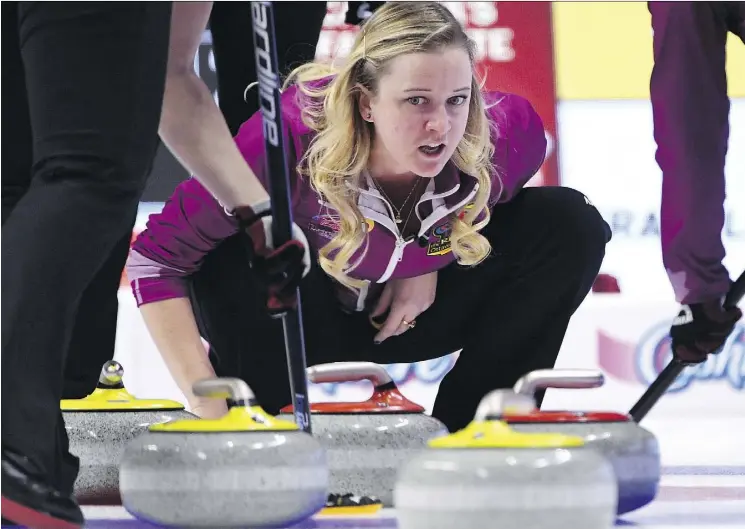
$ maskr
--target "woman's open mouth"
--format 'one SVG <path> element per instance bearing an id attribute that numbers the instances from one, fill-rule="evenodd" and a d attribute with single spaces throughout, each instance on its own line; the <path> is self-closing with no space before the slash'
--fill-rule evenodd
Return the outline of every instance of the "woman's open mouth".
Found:
<path id="1" fill-rule="evenodd" d="M 430 144 L 419 147 L 419 151 L 426 155 L 426 156 L 435 158 L 440 156 L 445 148 L 445 144 L 439 143 L 441 144 Z"/>

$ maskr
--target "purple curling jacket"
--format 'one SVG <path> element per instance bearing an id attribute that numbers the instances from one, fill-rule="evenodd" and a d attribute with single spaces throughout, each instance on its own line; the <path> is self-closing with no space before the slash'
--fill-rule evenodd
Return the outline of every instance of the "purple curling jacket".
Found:
<path id="1" fill-rule="evenodd" d="M 451 216 L 473 201 L 478 185 L 475 178 L 458 170 L 452 163 L 448 163 L 440 174 L 430 181 L 415 210 L 422 224 L 418 236 L 404 241 L 390 213 L 390 206 L 366 176 L 360 191 L 358 206 L 367 223 L 367 252 L 351 275 L 366 282 L 359 295 L 340 285 L 337 293 L 343 308 L 352 312 L 368 309 L 388 279 L 413 277 L 441 269 L 454 261 L 449 239 Z M 138 305 L 179 297 L 187 297 L 189 276 L 198 270 L 203 258 L 223 240 L 238 232 L 237 222 L 194 177 L 180 184 L 161 212 L 150 216 L 145 229 L 134 242 L 127 262 L 126 271 Z M 495 146 L 494 162 L 500 177 L 493 180 L 490 206 L 511 200 L 542 165 L 546 150 L 546 141 L 542 122 L 528 101 L 515 95 L 492 92 L 485 94 L 489 115 L 495 126 L 492 139 Z M 282 111 L 291 180 L 291 204 L 295 222 L 305 232 L 313 259 L 338 229 L 339 217 L 311 187 L 307 178 L 299 178 L 294 169 L 314 134 L 301 120 L 301 94 L 293 85 L 282 94 Z M 266 188 L 265 149 L 261 115 L 257 113 L 242 126 L 235 139 L 237 146 L 256 175 Z"/>

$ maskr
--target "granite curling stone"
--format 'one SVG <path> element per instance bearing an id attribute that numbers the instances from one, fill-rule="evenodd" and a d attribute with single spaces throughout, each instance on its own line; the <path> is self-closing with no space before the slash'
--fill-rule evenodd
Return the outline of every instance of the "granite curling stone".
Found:
<path id="1" fill-rule="evenodd" d="M 514 388 L 516 394 L 529 398 L 533 405 L 530 409 L 507 411 L 492 417 L 504 421 L 517 431 L 529 433 L 540 432 L 553 432 L 582 437 L 587 445 L 600 451 L 612 464 L 618 483 L 619 497 L 617 514 L 621 515 L 638 509 L 652 502 L 657 494 L 660 480 L 661 464 L 659 445 L 655 435 L 634 422 L 629 415 L 604 411 L 588 412 L 540 411 L 535 406 L 534 395 L 537 390 L 552 388 L 593 388 L 602 386 L 604 378 L 601 372 L 593 370 L 556 369 L 535 371 L 526 375 L 517 382 Z"/>
<path id="2" fill-rule="evenodd" d="M 119 464 L 127 442 L 144 432 L 151 425 L 195 416 L 185 411 L 181 403 L 168 400 L 137 399 L 126 390 L 123 381 L 124 370 L 120 363 L 112 360 L 104 363 L 96 389 L 84 399 L 62 399 L 60 405 L 69 441 L 69 451 L 79 458 L 79 472 L 74 487 L 74 495 L 80 504 L 119 505 Z"/>
<path id="3" fill-rule="evenodd" d="M 585 446 L 580 437 L 551 433 L 528 434 L 515 432 L 503 422 L 487 419 L 497 411 L 491 407 L 504 401 L 499 395 L 488 394 L 481 402 L 473 422 L 459 432 L 430 441 L 429 446 L 402 468 L 395 488 L 394 497 L 399 529 L 458 529 L 463 528 L 496 529 L 605 529 L 614 526 L 617 498 L 617 486 L 610 463 L 598 452 Z M 520 406 L 519 402 L 512 402 L 510 406 Z"/>
<path id="4" fill-rule="evenodd" d="M 399 390 L 387 371 L 380 365 L 368 362 L 339 362 L 314 366 L 307 370 L 309 381 L 313 383 L 339 383 L 368 380 L 373 384 L 373 394 L 368 400 L 361 402 L 332 402 L 311 404 L 313 435 L 320 440 L 328 452 L 331 494 L 346 496 L 352 493 L 355 497 L 370 498 L 380 501 L 385 506 L 393 506 L 393 491 L 398 470 L 406 462 L 431 439 L 449 434 L 446 427 L 439 421 L 424 413 L 424 408 L 406 398 Z M 293 407 L 287 406 L 279 417 L 291 420 Z"/>
<path id="5" fill-rule="evenodd" d="M 201 419 L 185 420 L 155 426 L 127 445 L 120 472 L 120 483 L 123 507 L 138 519 L 165 526 L 218 528 L 290 526 L 311 516 L 324 507 L 328 491 L 328 473 L 325 451 L 318 441 L 291 422 L 275 419 L 256 404 L 253 393 L 244 381 L 232 378 L 217 378 L 197 382 L 192 389 L 196 396 L 229 399 L 234 403 L 226 415 L 216 420 Z"/>

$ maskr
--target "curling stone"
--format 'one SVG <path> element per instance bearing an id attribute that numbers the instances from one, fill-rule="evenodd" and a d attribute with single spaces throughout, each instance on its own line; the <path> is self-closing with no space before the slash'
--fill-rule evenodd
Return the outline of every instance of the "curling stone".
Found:
<path id="1" fill-rule="evenodd" d="M 120 504 L 118 480 L 120 460 L 127 442 L 147 430 L 148 426 L 182 418 L 195 416 L 185 411 L 181 403 L 168 400 L 137 399 L 127 391 L 123 383 L 123 366 L 114 360 L 104 363 L 96 389 L 84 399 L 62 399 L 60 405 L 69 441 L 69 451 L 80 459 L 80 468 L 74 487 L 74 494 L 80 503 L 116 505 Z"/>
<path id="2" fill-rule="evenodd" d="M 256 404 L 253 393 L 244 381 L 232 378 L 217 378 L 197 382 L 193 387 L 194 395 L 232 400 L 233 405 L 226 415 L 216 420 L 201 419 L 183 420 L 151 426 L 148 431 L 127 444 L 120 471 L 120 485 L 123 505 L 130 514 L 145 521 L 166 526 L 219 528 L 288 526 L 312 516 L 324 507 L 328 489 L 328 473 L 325 452 L 318 440 L 298 429 L 294 423 L 275 419 Z"/>
<path id="3" fill-rule="evenodd" d="M 340 362 L 313 366 L 307 370 L 309 381 L 313 383 L 346 382 L 368 380 L 374 385 L 373 394 L 368 400 L 361 402 L 331 402 L 311 404 L 313 435 L 318 438 L 328 451 L 330 478 L 330 491 L 335 494 L 352 494 L 379 500 L 385 506 L 391 506 L 396 476 L 400 466 L 425 446 L 428 440 L 449 433 L 441 422 L 424 413 L 424 408 L 412 402 L 402 395 L 388 373 L 382 366 L 367 362 Z M 279 417 L 292 420 L 292 405 L 282 409 Z"/>
<path id="4" fill-rule="evenodd" d="M 456 527 L 486 529 L 607 529 L 614 525 L 617 497 L 617 486 L 610 463 L 597 451 L 587 447 L 580 437 L 551 433 L 517 433 L 504 422 L 488 419 L 501 408 L 514 406 L 515 402 L 504 403 L 499 395 L 488 394 L 478 407 L 474 421 L 461 431 L 430 441 L 429 446 L 402 468 L 397 481 L 394 494 L 399 529 L 451 529 Z"/>
<path id="5" fill-rule="evenodd" d="M 553 432 L 582 437 L 587 445 L 600 451 L 612 464 L 618 483 L 619 495 L 617 515 L 637 510 L 653 501 L 657 493 L 660 479 L 660 449 L 655 435 L 640 426 L 627 415 L 613 412 L 587 412 L 541 411 L 535 408 L 534 394 L 538 389 L 555 388 L 592 388 L 602 386 L 604 379 L 602 373 L 594 370 L 555 369 L 534 371 L 521 378 L 514 387 L 514 393 L 509 399 L 519 399 L 524 403 L 521 409 L 504 410 L 492 418 L 504 420 L 516 431 L 528 433 L 541 432 Z"/>

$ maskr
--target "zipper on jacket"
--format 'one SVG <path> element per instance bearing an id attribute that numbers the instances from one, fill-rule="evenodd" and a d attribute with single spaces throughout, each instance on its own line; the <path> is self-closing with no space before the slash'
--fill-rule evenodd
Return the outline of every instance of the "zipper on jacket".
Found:
<path id="1" fill-rule="evenodd" d="M 404 239 L 399 235 L 396 236 L 394 250 L 392 253 L 385 271 L 381 277 L 375 282 L 380 283 L 385 283 L 393 274 L 398 264 L 402 261 L 405 249 L 409 244 L 415 240 L 414 236 Z"/>
<path id="2" fill-rule="evenodd" d="M 390 232 L 395 238 L 394 245 L 394 249 L 384 272 L 380 278 L 375 282 L 380 283 L 385 283 L 393 274 L 398 264 L 402 261 L 406 246 L 418 238 L 414 235 L 404 239 L 393 219 L 393 210 L 391 204 L 379 193 L 372 193 L 366 190 L 360 190 L 364 194 L 371 195 L 378 200 L 382 201 L 388 210 L 389 216 L 366 206 L 358 206 L 365 217 L 378 223 Z M 444 217 L 468 203 L 475 195 L 478 189 L 478 183 L 473 190 L 456 205 L 450 208 L 445 209 L 439 217 L 431 222 L 429 226 L 424 225 L 420 226 L 419 238 L 433 225 Z M 319 198 L 318 203 L 327 209 L 333 211 L 332 206 Z M 416 208 L 422 201 L 421 197 L 419 201 L 415 206 Z"/>
<path id="3" fill-rule="evenodd" d="M 379 283 L 383 283 L 387 281 L 394 272 L 398 263 L 402 261 L 405 247 L 413 241 L 415 237 L 404 239 L 391 217 L 365 206 L 358 206 L 363 216 L 375 222 L 387 230 L 394 238 L 394 247 L 383 275 L 375 282 Z M 386 199 L 381 196 L 376 198 L 380 200 L 385 204 L 389 211 L 392 212 L 391 206 Z M 321 206 L 333 211 L 331 205 L 319 199 L 318 201 Z"/>

